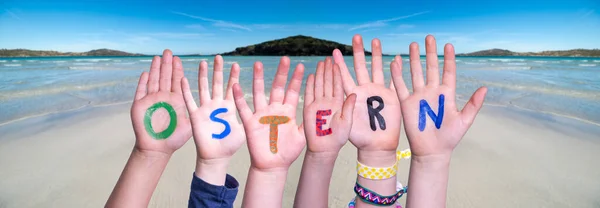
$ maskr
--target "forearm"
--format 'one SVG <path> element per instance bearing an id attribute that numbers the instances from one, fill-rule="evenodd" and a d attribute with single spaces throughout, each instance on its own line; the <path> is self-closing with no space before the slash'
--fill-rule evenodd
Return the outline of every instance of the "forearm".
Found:
<path id="1" fill-rule="evenodd" d="M 337 153 L 317 153 L 307 150 L 305 155 L 294 203 L 294 207 L 328 207 L 329 186 L 335 162 L 338 155 Z"/>
<path id="2" fill-rule="evenodd" d="M 358 150 L 358 161 L 361 163 L 370 167 L 391 167 L 397 162 L 396 155 L 396 151 L 364 151 Z M 387 196 L 393 195 L 397 192 L 396 187 L 396 177 L 395 175 L 387 179 L 379 180 L 367 179 L 357 175 L 357 181 L 361 186 L 377 193 L 380 195 Z M 374 205 L 368 204 L 360 200 L 356 200 L 356 208 L 373 207 L 379 207 Z"/>
<path id="3" fill-rule="evenodd" d="M 450 156 L 433 156 L 419 157 L 413 155 L 411 160 L 409 180 L 408 182 L 409 188 L 409 192 L 407 195 L 407 208 L 413 208 L 446 207 L 446 196 L 449 172 Z"/>
<path id="4" fill-rule="evenodd" d="M 225 182 L 227 173 L 227 169 L 229 162 L 230 158 L 214 159 L 204 159 L 198 158 L 196 163 L 195 174 L 197 177 L 210 184 L 217 186 L 223 186 Z"/>
<path id="5" fill-rule="evenodd" d="M 242 206 L 250 208 L 261 207 L 269 208 L 272 207 L 282 207 L 283 194 L 287 175 L 287 169 L 267 171 L 260 170 L 250 167 L 246 184 Z"/>
<path id="6" fill-rule="evenodd" d="M 160 178 L 169 160 L 171 155 L 165 153 L 141 151 L 134 148 L 129 159 L 115 187 L 106 204 L 106 207 L 147 207 Z"/>

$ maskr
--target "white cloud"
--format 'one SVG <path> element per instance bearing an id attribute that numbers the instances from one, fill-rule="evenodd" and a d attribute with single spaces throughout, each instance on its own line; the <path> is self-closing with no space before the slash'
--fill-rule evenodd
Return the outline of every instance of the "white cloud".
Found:
<path id="1" fill-rule="evenodd" d="M 416 27 L 414 26 L 416 25 L 406 24 L 400 24 L 399 26 L 398 24 L 398 29 L 408 29 Z"/>
<path id="2" fill-rule="evenodd" d="M 9 9 L 5 9 L 5 14 L 6 14 L 11 17 L 18 20 L 21 20 L 21 18 L 16 14 L 10 10 Z"/>
<path id="3" fill-rule="evenodd" d="M 387 26 L 389 22 L 391 22 L 416 16 L 428 13 L 431 11 L 424 11 L 422 12 L 414 13 L 409 15 L 392 18 L 389 19 L 379 20 L 358 25 L 355 26 L 350 28 L 349 31 L 351 31 L 359 29 L 369 28 L 376 27 L 380 27 Z"/>
<path id="4" fill-rule="evenodd" d="M 191 38 L 197 38 L 209 36 L 210 36 L 214 35 L 210 33 L 180 33 L 164 32 L 161 32 L 157 33 L 148 33 L 145 35 L 152 36 L 159 38 L 174 38 L 179 39 L 186 38 L 190 39 Z"/>
<path id="5" fill-rule="evenodd" d="M 190 18 L 197 19 L 213 23 L 213 26 L 217 27 L 221 27 L 239 29 L 248 31 L 252 31 L 251 29 L 245 26 L 238 24 L 222 20 L 218 20 L 192 15 L 185 13 L 172 11 L 173 14 L 175 14 L 188 17 Z"/>
<path id="6" fill-rule="evenodd" d="M 199 24 L 193 24 L 191 25 L 186 25 L 185 27 L 189 29 L 204 30 L 205 30 L 204 26 L 203 26 Z"/>
<path id="7" fill-rule="evenodd" d="M 582 13 L 581 18 L 585 18 L 593 14 L 594 14 L 595 10 L 591 9 L 592 10 L 585 11 Z"/>

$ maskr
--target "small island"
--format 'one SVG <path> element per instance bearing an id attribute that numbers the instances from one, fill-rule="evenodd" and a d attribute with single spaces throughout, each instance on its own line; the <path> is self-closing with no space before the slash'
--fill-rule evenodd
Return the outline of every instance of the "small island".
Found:
<path id="1" fill-rule="evenodd" d="M 352 55 L 353 53 L 352 46 L 343 44 L 337 42 L 300 35 L 268 41 L 257 44 L 237 48 L 233 51 L 220 54 L 226 56 L 284 56 L 282 55 L 291 56 L 331 56 L 334 49 L 339 49 L 343 55 Z M 371 52 L 365 51 L 365 55 L 371 55 Z"/>
<path id="2" fill-rule="evenodd" d="M 600 57 L 600 49 L 583 49 L 561 50 L 552 51 L 532 52 L 514 52 L 509 50 L 501 49 L 488 49 L 490 50 L 485 50 L 469 53 L 457 54 L 457 56 L 532 56 L 555 57 Z"/>
<path id="3" fill-rule="evenodd" d="M 219 55 L 228 56 L 331 56 L 334 49 L 339 49 L 343 55 L 351 56 L 353 53 L 352 46 L 343 44 L 336 42 L 302 35 L 298 35 L 280 39 L 272 40 L 252 45 L 237 48 L 233 51 L 222 53 Z M 600 57 L 600 49 L 582 49 L 562 50 L 535 52 L 515 52 L 508 50 L 498 48 L 467 53 L 456 54 L 459 56 L 528 56 L 551 57 Z M 109 49 L 98 49 L 85 52 L 65 52 L 21 49 L 0 49 L 0 57 L 37 57 L 60 56 L 86 56 L 90 57 L 113 56 L 148 56 L 148 55 L 136 53 L 130 53 L 122 51 Z M 190 54 L 182 56 L 200 56 L 203 54 Z M 371 52 L 365 51 L 365 55 L 371 55 Z"/>
<path id="4" fill-rule="evenodd" d="M 85 52 L 68 52 L 48 51 L 38 50 L 16 49 L 0 49 L 0 57 L 37 57 L 60 56 L 91 56 L 95 57 L 104 56 L 144 56 L 144 54 L 130 53 L 122 51 L 107 49 L 98 49 Z"/>

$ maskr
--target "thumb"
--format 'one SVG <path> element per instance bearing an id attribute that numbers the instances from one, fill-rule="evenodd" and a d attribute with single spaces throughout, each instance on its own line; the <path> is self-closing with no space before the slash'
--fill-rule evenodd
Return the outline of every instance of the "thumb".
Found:
<path id="1" fill-rule="evenodd" d="M 344 102 L 342 108 L 342 114 L 340 115 L 340 119 L 347 123 L 345 124 L 351 125 L 352 123 L 353 113 L 355 105 L 356 99 L 356 94 L 352 94 L 348 96 Z"/>
<path id="2" fill-rule="evenodd" d="M 461 117 L 463 124 L 467 124 L 467 127 L 470 127 L 482 106 L 487 92 L 487 88 L 486 87 L 482 87 L 473 93 L 473 94 L 467 103 L 466 103 L 461 112 Z"/>

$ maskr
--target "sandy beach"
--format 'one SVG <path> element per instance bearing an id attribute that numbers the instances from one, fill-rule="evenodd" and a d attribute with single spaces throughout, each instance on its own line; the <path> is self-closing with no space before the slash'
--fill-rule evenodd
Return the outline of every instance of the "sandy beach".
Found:
<path id="1" fill-rule="evenodd" d="M 485 106 L 471 129 L 456 150 L 452 162 L 448 196 L 448 207 L 600 207 L 600 168 L 597 161 L 600 156 L 599 126 L 580 123 L 567 119 L 513 111 L 497 107 Z M 0 207 L 99 207 L 103 206 L 119 176 L 133 146 L 134 140 L 128 113 L 129 103 L 112 106 L 78 110 L 66 113 L 48 115 L 20 121 L 0 127 L 0 176 Z M 192 139 L 184 147 L 173 155 L 153 196 L 150 207 L 186 207 L 195 160 L 195 149 Z M 337 160 L 330 189 L 329 207 L 345 207 L 353 194 L 352 190 L 355 174 L 356 149 L 349 142 L 342 150 Z M 240 186 L 236 207 L 241 205 L 249 160 L 248 150 L 245 146 L 234 156 L 228 172 L 239 180 Z M 292 207 L 302 161 L 302 155 L 289 170 L 283 207 Z M 399 180 L 407 184 L 409 161 L 403 160 L 399 167 Z M 400 140 L 400 149 L 409 148 L 404 134 Z"/>

